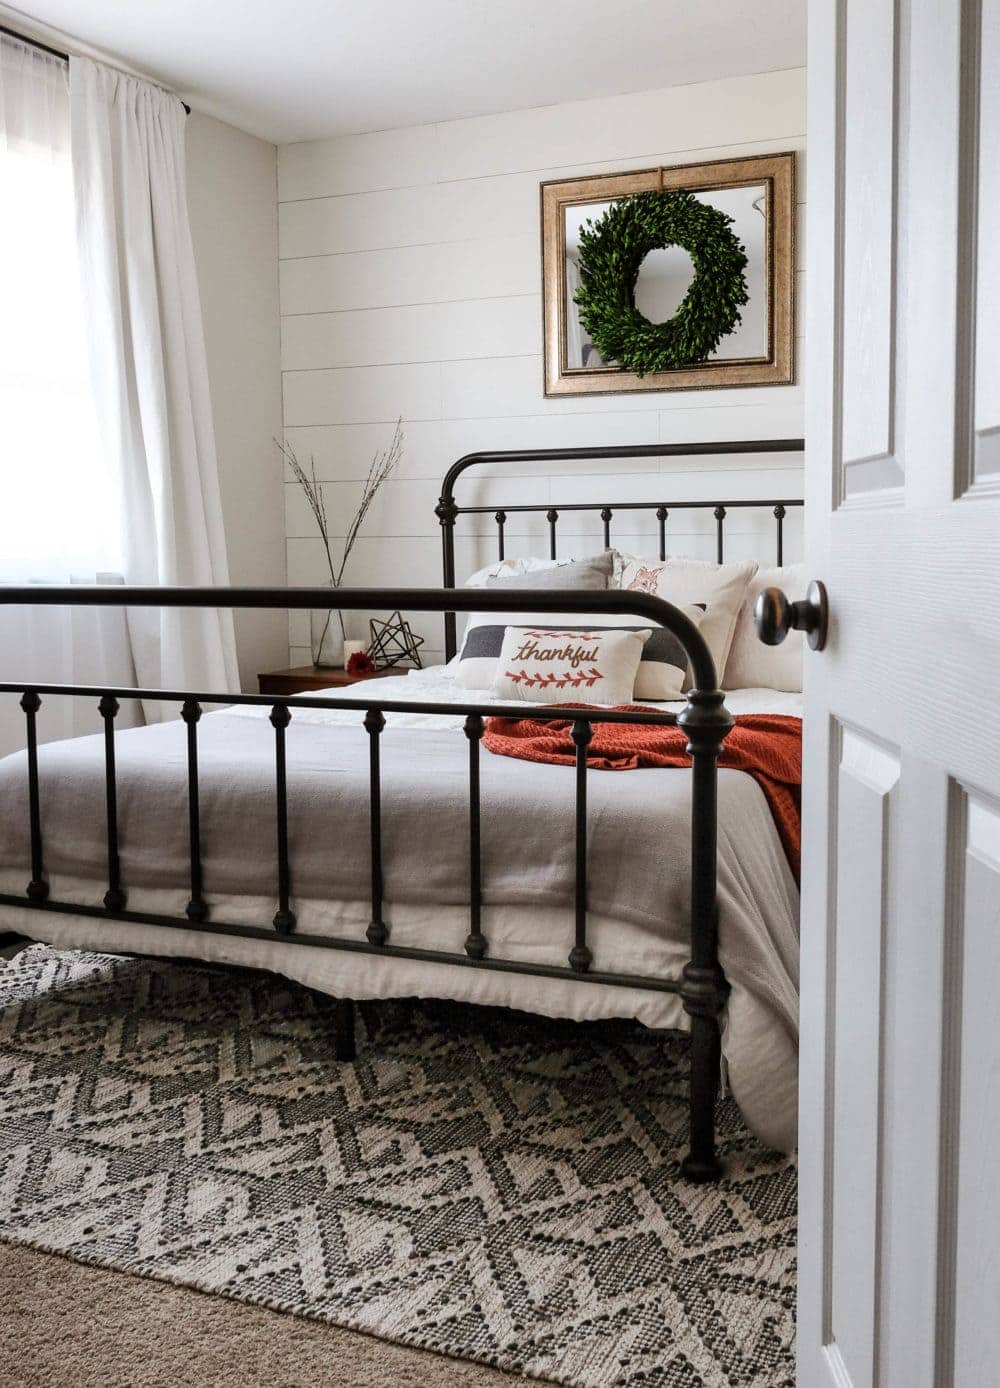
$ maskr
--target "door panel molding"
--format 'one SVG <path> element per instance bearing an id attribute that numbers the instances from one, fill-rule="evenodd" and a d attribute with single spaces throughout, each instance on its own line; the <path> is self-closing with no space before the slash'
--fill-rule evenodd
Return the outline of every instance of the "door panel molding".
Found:
<path id="1" fill-rule="evenodd" d="M 865 732 L 845 724 L 841 729 L 838 780 L 837 842 L 856 845 L 849 861 L 841 854 L 837 872 L 837 903 L 833 968 L 828 979 L 828 1002 L 833 1018 L 833 1106 L 832 1161 L 829 1177 L 831 1219 L 826 1313 L 828 1361 L 835 1366 L 834 1349 L 851 1388 L 877 1388 L 882 1290 L 882 1203 L 885 1109 L 885 971 L 897 795 L 901 772 L 900 752 Z"/>
<path id="2" fill-rule="evenodd" d="M 838 316 L 844 325 L 839 366 L 843 381 L 843 417 L 840 465 L 843 476 L 843 492 L 853 496 L 900 485 L 903 472 L 895 455 L 896 333 L 898 180 L 899 22 L 896 0 L 868 0 L 861 4 L 842 2 L 844 57 L 838 88 L 838 102 L 843 114 L 838 160 L 844 168 L 839 188 L 838 218 L 843 226 L 843 277 Z M 850 208 L 845 201 L 847 188 L 850 192 Z"/>
<path id="3" fill-rule="evenodd" d="M 996 305 L 1000 300 L 1000 269 L 995 250 L 1000 233 L 1000 167 L 995 156 L 1000 130 L 1000 0 L 962 0 L 960 50 L 959 232 L 957 253 L 958 313 L 956 495 L 995 496 L 1000 488 L 1000 363 L 995 344 Z"/>
<path id="4" fill-rule="evenodd" d="M 1000 1282 L 1000 1255 L 994 1233 L 1000 1225 L 1000 1197 L 995 1176 L 997 1134 L 1000 1130 L 1000 1066 L 995 1011 L 1000 978 L 1000 800 L 954 782 L 951 834 L 951 885 L 944 959 L 942 1096 L 935 1388 L 950 1388 L 954 1384 L 984 1385 L 993 1381 L 1000 1358 L 1000 1328 L 996 1312 L 996 1292 Z"/>
<path id="5" fill-rule="evenodd" d="M 961 1066 L 961 1026 L 964 923 L 965 860 L 968 849 L 968 795 L 962 784 L 950 778 L 948 789 L 947 831 L 948 853 L 941 983 L 941 1062 L 936 1293 L 935 1298 L 935 1339 L 934 1388 L 950 1388 L 953 1383 L 957 1233 L 959 1129 Z"/>

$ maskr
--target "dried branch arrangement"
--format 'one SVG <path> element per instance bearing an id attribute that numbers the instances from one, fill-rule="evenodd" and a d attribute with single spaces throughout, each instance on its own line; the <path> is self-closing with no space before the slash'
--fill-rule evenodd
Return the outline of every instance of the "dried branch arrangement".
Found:
<path id="1" fill-rule="evenodd" d="M 314 517 L 323 543 L 332 588 L 342 587 L 347 564 L 364 522 L 382 486 L 396 470 L 402 458 L 404 440 L 402 418 L 396 424 L 392 440 L 388 447 L 374 456 L 364 483 L 361 500 L 355 514 L 346 531 L 343 550 L 339 566 L 334 562 L 328 516 L 322 486 L 317 480 L 315 457 L 310 457 L 309 472 L 304 468 L 291 446 L 285 442 L 274 440 L 302 490 Z M 342 613 L 337 611 L 342 634 L 346 637 Z"/>

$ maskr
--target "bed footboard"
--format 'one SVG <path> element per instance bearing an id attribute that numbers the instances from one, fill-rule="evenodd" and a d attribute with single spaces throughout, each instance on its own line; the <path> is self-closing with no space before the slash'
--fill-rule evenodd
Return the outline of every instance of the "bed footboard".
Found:
<path id="1" fill-rule="evenodd" d="M 718 958 L 717 863 L 717 760 L 731 722 L 705 640 L 682 610 L 649 595 L 632 592 L 499 591 L 447 589 L 341 589 L 342 606 L 356 610 L 400 609 L 448 614 L 473 610 L 626 614 L 665 626 L 681 641 L 690 659 L 694 686 L 680 715 L 653 710 L 636 713 L 596 707 L 574 713 L 575 773 L 575 930 L 565 966 L 492 958 L 482 926 L 479 758 L 486 717 L 499 711 L 494 707 L 355 698 L 338 699 L 338 707 L 362 711 L 370 750 L 370 921 L 364 939 L 297 932 L 289 845 L 285 739 L 296 709 L 329 707 L 322 699 L 55 685 L 0 683 L 0 693 L 19 695 L 25 723 L 31 873 L 23 896 L 0 893 L 0 905 L 262 940 L 278 937 L 292 945 L 352 952 L 678 994 L 691 1020 L 690 1142 L 682 1172 L 693 1181 L 711 1181 L 721 1173 L 715 1145 L 714 1110 L 720 1074 L 720 1018 L 729 991 Z M 676 723 L 684 730 L 692 763 L 690 958 L 679 979 L 641 976 L 594 969 L 587 931 L 587 748 L 595 724 L 616 722 L 658 725 Z M 468 747 L 469 932 L 462 952 L 395 946 L 382 906 L 383 854 L 380 743 L 387 712 L 463 713 Z M 204 704 L 268 705 L 274 734 L 274 830 L 278 864 L 273 917 L 256 927 L 214 918 L 205 894 L 198 773 L 199 723 Z M 120 861 L 114 722 L 125 697 L 175 704 L 186 727 L 189 860 L 189 901 L 183 917 L 131 910 Z M 36 719 L 43 699 L 64 696 L 93 699 L 103 725 L 107 886 L 101 905 L 54 900 L 46 877 Z M 327 589 L 33 587 L 0 589 L 0 603 L 302 609 L 329 605 Z M 354 1005 L 344 1000 L 335 1013 L 335 1047 L 339 1058 L 354 1057 Z M 565 708 L 532 705 L 532 718 L 566 719 Z"/>

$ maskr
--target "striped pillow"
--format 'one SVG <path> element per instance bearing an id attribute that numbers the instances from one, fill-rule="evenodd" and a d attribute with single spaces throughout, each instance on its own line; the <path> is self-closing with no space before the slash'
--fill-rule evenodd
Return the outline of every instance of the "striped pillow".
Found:
<path id="1" fill-rule="evenodd" d="M 675 700 L 681 698 L 688 662 L 682 645 L 675 635 L 662 627 L 652 626 L 638 618 L 605 614 L 576 614 L 529 614 L 513 612 L 471 614 L 457 665 L 456 679 L 463 687 L 480 690 L 489 689 L 494 683 L 506 631 L 509 627 L 524 628 L 527 624 L 568 632 L 596 632 L 616 630 L 650 634 L 643 645 L 632 697 L 642 700 Z M 697 626 L 704 615 L 703 608 L 693 606 L 682 609 Z"/>

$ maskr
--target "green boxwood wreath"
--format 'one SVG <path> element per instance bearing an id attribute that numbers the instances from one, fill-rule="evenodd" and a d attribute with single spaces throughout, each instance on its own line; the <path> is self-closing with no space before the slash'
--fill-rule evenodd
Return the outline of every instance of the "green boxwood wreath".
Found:
<path id="1" fill-rule="evenodd" d="M 741 319 L 740 308 L 748 302 L 745 249 L 730 229 L 733 218 L 684 191 L 647 191 L 615 201 L 596 222 L 587 222 L 580 231 L 578 252 L 579 288 L 574 296 L 582 324 L 603 360 L 641 375 L 704 362 Z M 634 294 L 640 267 L 648 252 L 674 244 L 682 247 L 691 255 L 695 272 L 685 298 L 672 318 L 660 324 L 651 322 L 636 308 Z"/>

